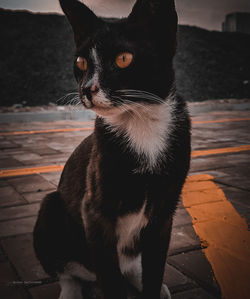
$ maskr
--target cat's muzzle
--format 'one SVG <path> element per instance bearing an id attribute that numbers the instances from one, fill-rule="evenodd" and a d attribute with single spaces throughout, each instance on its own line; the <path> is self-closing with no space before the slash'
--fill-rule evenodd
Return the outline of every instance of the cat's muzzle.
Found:
<path id="1" fill-rule="evenodd" d="M 99 92 L 99 87 L 96 85 L 92 84 L 92 85 L 85 87 L 83 91 L 84 96 L 83 97 L 81 100 L 84 106 L 89 109 L 93 107 L 94 105 L 93 101 L 93 97 Z"/>
<path id="2" fill-rule="evenodd" d="M 91 99 L 90 101 L 85 95 L 82 99 L 81 97 L 81 101 L 84 106 L 84 107 L 88 109 L 93 108 L 94 105 Z"/>

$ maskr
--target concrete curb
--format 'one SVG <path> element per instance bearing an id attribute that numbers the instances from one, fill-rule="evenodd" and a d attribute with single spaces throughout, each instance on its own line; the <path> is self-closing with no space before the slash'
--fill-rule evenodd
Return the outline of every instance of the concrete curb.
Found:
<path id="1" fill-rule="evenodd" d="M 23 112 L 14 112 L 0 113 L 0 123 L 28 122 L 49 122 L 61 120 L 87 121 L 91 121 L 95 118 L 95 114 L 91 111 L 87 110 L 73 111 L 67 108 L 64 110 L 49 110 L 45 111 Z M 191 115 L 195 115 L 201 113 L 216 111 L 239 111 L 250 110 L 250 100 L 211 100 L 213 101 L 197 102 L 193 103 L 189 102 L 188 107 Z"/>
<path id="2" fill-rule="evenodd" d="M 25 122 L 49 122 L 61 120 L 65 120 L 86 121 L 90 121 L 94 119 L 95 118 L 95 114 L 93 112 L 85 110 L 81 110 L 83 111 L 48 111 L 26 112 L 4 113 L 0 113 L 0 123 Z"/>
<path id="3" fill-rule="evenodd" d="M 241 111 L 250 110 L 250 100 L 246 101 L 239 101 L 237 104 L 237 100 L 225 102 L 219 100 L 218 102 L 214 101 L 208 101 L 197 103 L 188 103 L 188 107 L 191 115 L 195 115 L 199 113 L 202 113 L 216 111 Z"/>

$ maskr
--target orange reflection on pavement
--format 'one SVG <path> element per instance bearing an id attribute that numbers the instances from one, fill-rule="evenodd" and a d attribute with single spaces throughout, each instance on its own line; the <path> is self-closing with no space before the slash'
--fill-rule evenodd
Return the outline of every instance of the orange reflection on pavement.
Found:
<path id="1" fill-rule="evenodd" d="M 250 118 L 229 118 L 225 119 L 221 119 L 213 120 L 197 121 L 192 121 L 192 124 L 203 124 L 216 123 L 231 122 L 249 121 L 250 121 Z"/>
<path id="2" fill-rule="evenodd" d="M 20 176 L 34 174 L 44 173 L 49 172 L 53 172 L 60 171 L 63 169 L 64 165 L 51 165 L 47 166 L 44 166 L 32 167 L 16 169 L 12 169 L 0 170 L 0 178 L 16 176 Z"/>
<path id="3" fill-rule="evenodd" d="M 56 129 L 52 129 L 38 130 L 20 131 L 4 132 L 0 132 L 0 136 L 8 136 L 25 135 L 34 134 L 51 133 L 69 132 L 78 131 L 92 131 L 93 129 L 93 127 L 89 127 L 85 128 L 72 128 Z"/>
<path id="4" fill-rule="evenodd" d="M 196 150 L 192 151 L 191 156 L 191 157 L 195 158 L 194 157 L 206 156 L 220 154 L 233 153 L 245 151 L 249 151 L 250 149 L 250 145 L 241 145 L 243 146 L 230 147 L 224 148 L 220 148 L 205 150 Z"/>
<path id="5" fill-rule="evenodd" d="M 226 198 L 223 192 L 213 181 L 213 177 L 209 175 L 193 175 L 188 178 L 182 192 L 183 205 L 189 213 L 192 218 L 193 226 L 196 232 L 205 248 L 203 251 L 211 265 L 222 292 L 222 297 L 226 299 L 248 299 L 250 292 L 250 233 L 248 230 L 248 226 L 244 218 L 239 215 L 232 205 Z"/>

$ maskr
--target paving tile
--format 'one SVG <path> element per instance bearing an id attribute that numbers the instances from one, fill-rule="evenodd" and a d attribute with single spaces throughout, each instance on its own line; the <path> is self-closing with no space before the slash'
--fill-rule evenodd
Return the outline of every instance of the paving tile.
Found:
<path id="1" fill-rule="evenodd" d="M 6 261 L 6 257 L 1 248 L 0 249 L 0 263 Z"/>
<path id="2" fill-rule="evenodd" d="M 61 172 L 45 173 L 44 173 L 40 175 L 44 178 L 48 181 L 56 186 L 58 186 L 58 185 L 61 175 L 62 172 L 60 171 Z"/>
<path id="3" fill-rule="evenodd" d="M 218 184 L 217 182 L 217 184 L 224 192 L 227 199 L 228 200 L 230 201 L 239 213 L 244 217 L 245 217 L 249 214 L 250 210 L 250 191 L 247 191 L 239 189 L 234 187 L 230 187 L 222 184 Z"/>
<path id="4" fill-rule="evenodd" d="M 52 192 L 56 190 L 55 188 L 54 190 L 50 190 L 41 192 L 39 192 L 23 193 L 22 195 L 25 199 L 27 201 L 30 203 L 36 202 L 40 202 L 47 194 Z"/>
<path id="5" fill-rule="evenodd" d="M 3 262 L 1 263 L 0 264 L 0 298 L 5 299 L 27 299 L 28 297 L 22 285 L 18 283 L 19 281 L 18 277 L 16 275 L 11 266 L 8 262 Z"/>
<path id="6" fill-rule="evenodd" d="M 40 205 L 39 203 L 34 203 L 36 204 L 29 204 L 18 206 L 4 208 L 0 209 L 0 221 L 8 220 L 33 216 L 37 215 L 38 211 L 39 211 Z"/>
<path id="7" fill-rule="evenodd" d="M 2 149 L 1 152 L 1 158 L 12 157 L 15 155 L 22 155 L 28 153 L 26 152 L 30 152 L 30 149 L 26 148 L 28 149 L 21 147 L 23 148 L 11 149 Z"/>
<path id="8" fill-rule="evenodd" d="M 5 179 L 0 179 L 0 187 L 4 187 L 9 186 L 9 185 Z M 0 192 L 0 194 L 1 194 L 1 193 Z"/>
<path id="9" fill-rule="evenodd" d="M 198 158 L 192 158 L 191 160 L 191 164 L 189 173 L 201 171 L 204 171 L 214 169 L 225 168 L 225 164 L 222 162 L 218 162 L 217 158 L 211 157 L 203 158 L 205 157 L 200 157 Z"/>
<path id="10" fill-rule="evenodd" d="M 219 297 L 215 297 L 212 295 L 208 293 L 202 289 L 201 288 L 197 288 L 197 289 L 188 290 L 183 292 L 177 293 L 173 295 L 172 294 L 172 299 L 219 299 Z"/>
<path id="11" fill-rule="evenodd" d="M 4 169 L 18 167 L 23 166 L 23 164 L 19 161 L 17 161 L 19 160 L 12 157 L 1 157 L 0 160 L 0 169 Z"/>
<path id="12" fill-rule="evenodd" d="M 40 264 L 35 255 L 33 248 L 33 241 L 32 234 L 27 234 L 20 236 L 14 237 L 2 240 L 1 243 L 8 257 L 16 269 L 18 274 L 22 280 L 27 281 L 41 280 L 42 279 L 48 277 L 48 276 L 43 270 Z"/>
<path id="13" fill-rule="evenodd" d="M 0 238 L 5 237 L 13 236 L 23 234 L 29 233 L 33 231 L 34 225 L 37 217 L 30 217 L 26 218 L 18 219 L 14 220 L 10 220 L 2 222 L 0 222 Z"/>
<path id="14" fill-rule="evenodd" d="M 196 142 L 192 144 L 192 150 L 202 150 L 211 149 L 224 148 L 238 146 L 245 144 L 238 140 L 232 140 L 232 136 L 231 138 L 224 138 L 224 140 L 221 139 L 223 138 L 218 139 L 216 138 L 209 141 L 207 139 L 203 140 L 196 140 Z"/>
<path id="15" fill-rule="evenodd" d="M 59 297 L 60 291 L 60 287 L 58 283 L 54 283 L 50 284 L 47 284 L 40 286 L 32 288 L 29 291 L 32 296 L 33 299 L 56 299 Z"/>
<path id="16" fill-rule="evenodd" d="M 48 155 L 55 155 L 59 153 L 60 152 L 47 146 L 41 146 L 39 147 L 32 147 L 32 152 L 33 152 L 41 156 Z"/>
<path id="17" fill-rule="evenodd" d="M 59 151 L 64 154 L 69 158 L 73 151 L 72 149 L 63 148 Z"/>
<path id="18" fill-rule="evenodd" d="M 183 288 L 183 286 L 188 285 L 190 286 L 192 284 L 193 286 L 196 284 L 179 271 L 170 265 L 168 264 L 166 264 L 164 276 L 163 280 L 166 285 L 173 291 L 176 289 Z"/>
<path id="19" fill-rule="evenodd" d="M 238 188 L 241 188 L 250 191 L 250 179 L 249 181 L 250 175 L 250 162 L 248 162 L 250 159 L 250 155 L 249 153 L 248 160 L 245 161 L 244 165 L 236 166 L 224 169 L 223 171 L 224 175 L 215 178 L 215 181 L 223 184 Z"/>
<path id="20" fill-rule="evenodd" d="M 243 177 L 245 178 L 239 177 L 228 177 L 230 176 L 214 180 L 216 182 L 227 185 L 234 187 L 244 189 L 242 190 L 250 191 L 250 182 L 248 177 Z"/>
<path id="21" fill-rule="evenodd" d="M 173 227 L 181 226 L 191 224 L 192 222 L 192 220 L 189 214 L 186 210 L 187 209 L 182 208 L 178 208 L 175 214 L 173 222 Z"/>
<path id="22" fill-rule="evenodd" d="M 243 205 L 248 206 L 249 206 L 250 202 L 250 191 L 242 190 L 236 187 L 232 187 L 217 183 L 218 186 L 222 189 L 226 196 L 228 200 L 232 202 L 236 202 Z"/>
<path id="23" fill-rule="evenodd" d="M 215 179 L 226 176 L 227 175 L 225 171 L 225 169 L 228 169 L 226 168 L 220 168 L 222 169 L 214 170 L 210 170 L 206 171 L 206 174 L 208 174 L 214 177 Z"/>
<path id="24" fill-rule="evenodd" d="M 11 141 L 5 140 L 1 140 L 0 145 L 0 149 L 12 149 L 21 147 L 22 146 Z"/>
<path id="25" fill-rule="evenodd" d="M 235 167 L 236 164 L 239 167 L 245 168 L 245 164 L 249 159 L 249 154 L 246 154 L 242 152 L 242 153 L 227 154 L 221 155 L 210 156 L 193 158 L 191 160 L 191 164 L 190 173 L 194 172 L 211 170 L 224 169 L 232 167 Z"/>
<path id="26" fill-rule="evenodd" d="M 68 143 L 69 141 L 67 140 L 67 144 L 63 144 L 65 145 L 62 147 L 62 141 L 60 142 L 53 142 L 55 141 L 48 143 L 48 146 L 52 148 L 52 149 L 59 150 L 63 148 L 64 148 L 65 150 L 65 148 L 69 150 L 73 150 L 72 151 L 75 149 L 76 145 L 77 144 Z"/>
<path id="27" fill-rule="evenodd" d="M 177 209 L 183 209 L 184 208 L 182 200 L 182 196 L 181 194 L 179 202 L 177 206 Z"/>
<path id="28" fill-rule="evenodd" d="M 250 157 L 250 152 L 249 150 L 249 154 L 246 154 L 243 156 L 245 160 L 245 162 L 238 165 L 234 165 L 233 167 L 227 167 L 218 171 L 212 170 L 209 171 L 209 175 L 210 174 L 216 178 L 214 179 L 219 179 L 227 177 L 236 178 L 241 178 L 250 177 L 250 161 L 249 163 Z"/>
<path id="29" fill-rule="evenodd" d="M 37 160 L 41 160 L 43 158 L 39 155 L 34 153 L 27 153 L 23 154 L 15 155 L 13 157 L 17 160 L 22 162 L 25 161 L 32 161 L 34 160 L 38 162 Z"/>
<path id="30" fill-rule="evenodd" d="M 186 226 L 178 227 L 173 227 L 170 244 L 169 251 L 169 255 L 171 255 L 198 248 L 200 248 L 201 244 L 199 239 L 196 235 L 192 226 L 193 225 L 184 225 Z"/>
<path id="31" fill-rule="evenodd" d="M 169 257 L 168 262 L 178 268 L 181 272 L 186 274 L 204 287 L 211 289 L 215 292 L 219 294 L 219 289 L 218 285 L 215 280 L 212 269 L 210 265 L 205 256 L 201 250 L 192 251 Z"/>
<path id="32" fill-rule="evenodd" d="M 0 206 L 9 206 L 19 204 L 24 204 L 25 202 L 25 201 L 21 195 L 11 186 L 8 185 L 6 181 L 6 185 L 2 187 L 0 187 Z"/>
<path id="33" fill-rule="evenodd" d="M 20 142 L 23 139 L 25 139 L 25 145 L 30 144 L 28 143 L 32 144 L 35 143 L 40 144 L 45 141 L 47 140 L 47 134 L 44 135 L 40 134 L 33 134 L 29 135 L 23 135 L 15 136 L 14 139 L 16 143 L 18 139 Z"/>
<path id="34" fill-rule="evenodd" d="M 10 184 L 14 186 L 17 191 L 21 193 L 29 192 L 42 191 L 50 190 L 54 189 L 54 185 L 51 184 L 42 177 L 39 175 L 28 175 L 30 176 L 25 176 L 13 178 L 7 180 Z"/>
<path id="35" fill-rule="evenodd" d="M 43 156 L 41 160 L 39 160 L 39 162 L 35 160 L 31 161 L 23 161 L 22 163 L 26 166 L 37 166 L 48 165 L 61 164 L 65 164 L 69 156 L 63 153 L 64 154 L 52 155 Z"/>

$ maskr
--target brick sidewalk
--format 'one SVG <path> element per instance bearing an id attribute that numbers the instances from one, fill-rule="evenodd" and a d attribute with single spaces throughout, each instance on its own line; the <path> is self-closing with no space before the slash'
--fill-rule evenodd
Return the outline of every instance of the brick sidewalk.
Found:
<path id="1" fill-rule="evenodd" d="M 56 299 L 59 294 L 59 287 L 57 282 L 51 280 L 42 269 L 35 257 L 32 245 L 32 232 L 40 202 L 46 193 L 55 190 L 60 176 L 60 172 L 49 172 L 38 174 L 0 178 L 0 185 L 0 298 L 9 299 L 29 298 L 38 299 Z M 195 233 L 190 216 L 181 203 L 175 217 L 166 275 L 164 279 L 170 288 L 174 299 L 205 299 L 220 298 L 220 288 L 214 277 L 212 269 L 203 252 L 200 240 Z M 72 151 L 91 131 L 64 132 L 15 135 L 4 136 L 0 134 L 0 169 L 14 169 L 47 165 L 64 164 Z M 197 157 L 192 159 L 190 174 L 205 173 L 213 176 L 217 185 L 225 192 L 227 198 L 239 213 L 250 222 L 249 202 L 250 198 L 250 151 L 243 151 L 234 153 L 230 152 L 222 155 L 214 155 Z M 193 138 L 192 146 L 193 150 L 199 150 L 237 147 L 243 145 L 250 145 L 249 127 L 250 123 L 250 112 L 225 112 L 197 114 L 193 118 Z M 0 125 L 0 132 L 50 129 L 89 127 L 91 125 L 70 121 L 59 121 L 52 123 L 4 124 Z M 203 123 L 207 120 L 215 122 Z M 216 120 L 226 120 L 220 123 Z"/>

